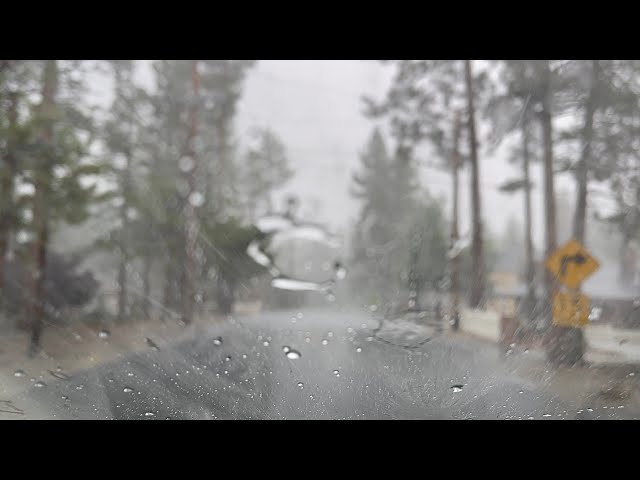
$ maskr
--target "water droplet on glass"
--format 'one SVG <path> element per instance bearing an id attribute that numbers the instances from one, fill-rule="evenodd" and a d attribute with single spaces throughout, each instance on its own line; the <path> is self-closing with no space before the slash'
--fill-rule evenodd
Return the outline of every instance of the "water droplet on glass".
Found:
<path id="1" fill-rule="evenodd" d="M 356 350 L 357 353 L 361 353 L 362 352 L 362 348 L 361 347 L 357 347 Z"/>
<path id="2" fill-rule="evenodd" d="M 338 266 L 335 273 L 337 279 L 343 279 L 345 278 L 347 274 L 347 270 L 342 266 Z"/>
<path id="3" fill-rule="evenodd" d="M 150 411 L 147 412 L 146 411 L 144 415 L 148 417 L 155 416 L 155 413 Z"/>
<path id="4" fill-rule="evenodd" d="M 124 387 L 123 390 L 124 393 L 132 393 L 135 391 L 132 388 L 128 387 Z"/>
<path id="5" fill-rule="evenodd" d="M 246 354 L 242 354 L 242 358 L 245 359 L 247 358 L 247 355 Z"/>
<path id="6" fill-rule="evenodd" d="M 326 345 L 330 342 L 327 341 L 329 340 L 323 339 L 321 343 L 323 344 L 321 345 Z"/>
<path id="7" fill-rule="evenodd" d="M 232 358 L 231 356 L 227 356 L 226 358 L 225 356 L 225 361 L 228 362 L 229 362 L 233 359 Z"/>
<path id="8" fill-rule="evenodd" d="M 635 372 L 630 372 L 629 375 L 631 377 L 635 375 Z"/>
<path id="9" fill-rule="evenodd" d="M 525 392 L 522 390 L 521 390 L 517 393 L 522 394 Z"/>
<path id="10" fill-rule="evenodd" d="M 303 382 L 299 382 L 298 381 L 297 386 L 302 389 L 304 385 Z"/>
<path id="11" fill-rule="evenodd" d="M 21 377 L 25 376 L 25 374 L 23 370 L 19 369 L 14 372 L 14 376 L 17 377 Z"/>
<path id="12" fill-rule="evenodd" d="M 100 338 L 104 339 L 109 338 L 110 334 L 111 333 L 107 330 L 101 330 L 98 334 L 99 338 Z"/>
<path id="13" fill-rule="evenodd" d="M 218 337 L 213 340 L 213 344 L 217 346 L 221 345 L 223 342 L 221 337 Z"/>
<path id="14" fill-rule="evenodd" d="M 127 376 L 132 377 L 135 375 L 131 372 L 129 372 L 128 371 Z"/>
<path id="15" fill-rule="evenodd" d="M 335 371 L 334 369 L 332 373 L 337 376 L 339 376 L 339 370 L 336 369 Z"/>
<path id="16" fill-rule="evenodd" d="M 264 346 L 268 346 L 270 345 L 269 341 L 265 340 L 263 343 Z"/>
<path id="17" fill-rule="evenodd" d="M 193 158 L 189 156 L 183 156 L 179 161 L 179 167 L 181 171 L 186 173 L 192 171 L 195 166 L 195 162 Z"/>
<path id="18" fill-rule="evenodd" d="M 289 352 L 292 349 L 288 346 L 283 346 L 282 348 L 285 354 Z"/>
<path id="19" fill-rule="evenodd" d="M 461 392 L 463 388 L 463 385 L 459 384 L 458 385 L 454 385 L 450 387 L 453 392 L 456 393 Z"/>
<path id="20" fill-rule="evenodd" d="M 311 342 L 311 338 L 310 337 L 306 337 L 304 341 L 306 342 L 304 343 L 309 343 Z"/>
<path id="21" fill-rule="evenodd" d="M 546 413 L 542 415 L 544 416 L 542 417 L 550 417 L 553 415 Z"/>
<path id="22" fill-rule="evenodd" d="M 204 196 L 199 192 L 194 192 L 190 194 L 189 199 L 189 203 L 194 207 L 199 207 L 203 205 L 204 203 Z"/>
<path id="23" fill-rule="evenodd" d="M 46 387 L 46 383 L 42 381 L 39 381 L 35 383 L 34 386 L 40 388 Z"/>
<path id="24" fill-rule="evenodd" d="M 294 350 L 290 350 L 286 353 L 286 357 L 289 359 L 293 359 L 292 360 L 301 358 L 301 354 L 298 351 Z"/>

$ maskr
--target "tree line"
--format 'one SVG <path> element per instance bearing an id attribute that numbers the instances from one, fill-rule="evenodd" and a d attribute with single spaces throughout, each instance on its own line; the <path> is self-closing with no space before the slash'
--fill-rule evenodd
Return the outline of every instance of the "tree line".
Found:
<path id="1" fill-rule="evenodd" d="M 550 318 L 551 299 L 558 286 L 549 272 L 543 280 L 544 293 L 540 299 L 536 289 L 536 269 L 532 236 L 531 167 L 537 161 L 543 172 L 544 256 L 550 255 L 558 246 L 556 198 L 555 188 L 557 174 L 571 175 L 575 183 L 575 207 L 572 220 L 572 236 L 585 245 L 589 226 L 595 222 L 608 224 L 623 237 L 622 254 L 636 241 L 640 225 L 638 214 L 640 196 L 638 134 L 640 115 L 639 62 L 628 60 L 514 60 L 492 61 L 448 60 L 382 60 L 396 72 L 386 95 L 381 99 L 365 98 L 365 115 L 376 121 L 384 121 L 396 146 L 393 163 L 399 178 L 421 161 L 450 172 L 454 199 L 450 215 L 448 289 L 457 295 L 462 257 L 454 252 L 459 241 L 458 210 L 459 169 L 470 169 L 470 210 L 472 218 L 469 282 L 466 298 L 470 308 L 482 307 L 487 297 L 486 266 L 487 248 L 483 224 L 484 212 L 479 180 L 482 163 L 491 155 L 503 144 L 509 147 L 509 159 L 520 166 L 522 174 L 501 186 L 502 192 L 522 192 L 523 205 L 526 294 L 523 304 L 523 316 L 529 319 L 542 314 L 547 324 L 549 357 L 553 360 L 577 361 L 582 355 L 583 341 L 580 329 L 554 327 Z M 377 211 L 380 224 L 390 226 L 385 208 L 391 208 L 391 218 L 408 207 L 387 202 L 382 208 L 384 190 L 399 202 L 398 191 L 412 197 L 409 182 L 399 186 L 394 195 L 392 186 L 378 185 L 371 175 L 363 177 L 355 176 L 356 196 L 365 198 L 365 206 L 359 218 L 360 231 L 365 228 L 372 209 Z M 372 137 L 362 161 L 364 170 L 372 172 L 381 165 L 385 154 L 377 133 Z M 591 185 L 597 184 L 605 186 L 615 207 L 614 213 L 602 214 L 590 205 Z M 444 272 L 437 252 L 430 261 L 430 271 Z M 423 210 L 421 226 L 437 225 L 432 214 Z M 434 252 L 442 251 L 441 242 L 434 242 Z M 457 320 L 458 308 L 454 300 L 453 317 Z M 477 126 L 482 125 L 487 133 L 482 135 Z M 369 257 L 375 257 L 374 248 L 369 251 Z M 383 262 L 372 262 L 382 269 Z"/>
<path id="2" fill-rule="evenodd" d="M 233 125 L 245 80 L 255 61 L 227 60 L 160 60 L 152 62 L 153 85 L 141 85 L 136 74 L 141 67 L 141 61 L 0 60 L 0 309 L 31 333 L 31 353 L 37 353 L 44 325 L 61 321 L 67 307 L 86 305 L 95 297 L 99 284 L 91 271 L 80 271 L 87 257 L 104 252 L 115 266 L 116 311 L 114 321 L 172 315 L 189 324 L 207 300 L 213 300 L 222 312 L 229 312 L 239 286 L 261 271 L 244 253 L 255 233 L 250 222 L 273 209 L 272 192 L 293 176 L 283 142 L 269 126 L 256 127 L 248 147 L 240 149 Z M 97 74 L 109 81 L 112 102 L 105 108 L 90 106 L 88 82 Z M 94 239 L 77 252 L 56 251 L 56 237 L 71 238 L 94 234 Z M 93 233 L 85 225 L 93 219 Z M 159 297 L 151 291 L 161 289 Z"/>

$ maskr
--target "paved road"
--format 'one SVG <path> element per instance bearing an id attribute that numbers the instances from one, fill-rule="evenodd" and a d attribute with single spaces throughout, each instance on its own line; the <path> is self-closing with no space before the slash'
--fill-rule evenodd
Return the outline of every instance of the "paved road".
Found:
<path id="1" fill-rule="evenodd" d="M 378 322 L 365 314 L 335 310 L 310 310 L 270 313 L 238 317 L 232 322 L 215 323 L 189 338 L 158 350 L 148 350 L 64 379 L 51 378 L 46 386 L 29 388 L 12 400 L 12 404 L 23 410 L 28 418 L 97 419 L 523 419 L 622 418 L 625 411 L 615 409 L 587 411 L 587 406 L 561 400 L 547 390 L 544 384 L 518 375 L 517 362 L 526 360 L 524 354 L 513 354 L 506 359 L 495 346 L 459 337 L 440 336 L 413 350 L 378 341 L 372 333 Z M 285 346 L 292 350 L 287 357 Z"/>

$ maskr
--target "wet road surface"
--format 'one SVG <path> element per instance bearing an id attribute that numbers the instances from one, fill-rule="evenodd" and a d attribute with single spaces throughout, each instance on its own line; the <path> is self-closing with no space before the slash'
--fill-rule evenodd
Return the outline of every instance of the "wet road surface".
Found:
<path id="1" fill-rule="evenodd" d="M 335 309 L 274 312 L 235 317 L 232 321 L 214 322 L 187 338 L 160 349 L 151 348 L 66 378 L 51 377 L 44 387 L 31 387 L 10 401 L 23 410 L 26 418 L 94 419 L 570 419 L 623 418 L 624 410 L 587 411 L 588 406 L 561 400 L 542 384 L 519 374 L 518 362 L 527 358 L 520 352 L 506 358 L 496 345 L 451 335 L 438 336 L 418 348 L 408 349 L 380 341 L 372 334 L 378 322 L 366 312 L 346 312 Z"/>

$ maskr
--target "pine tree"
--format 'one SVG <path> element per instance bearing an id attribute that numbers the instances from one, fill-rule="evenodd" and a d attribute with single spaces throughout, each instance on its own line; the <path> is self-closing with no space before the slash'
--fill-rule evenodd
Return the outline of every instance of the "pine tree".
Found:
<path id="1" fill-rule="evenodd" d="M 361 156 L 360 170 L 353 175 L 352 195 L 362 202 L 362 209 L 354 229 L 352 250 L 353 261 L 357 268 L 352 276 L 356 285 L 368 285 L 364 290 L 390 305 L 399 300 L 403 292 L 409 292 L 417 306 L 419 290 L 428 284 L 434 284 L 441 280 L 446 256 L 446 240 L 444 236 L 444 220 L 438 205 L 420 192 L 412 165 L 406 161 L 406 151 L 400 145 L 392 158 L 388 155 L 386 146 L 380 130 L 375 128 Z"/>
<path id="2" fill-rule="evenodd" d="M 206 228 L 198 232 L 186 224 L 194 225 L 192 216 L 184 214 L 192 207 L 196 205 L 198 222 L 205 218 L 212 223 L 239 210 L 237 205 L 239 196 L 234 193 L 238 188 L 236 173 L 237 164 L 233 155 L 232 124 L 246 71 L 253 63 L 248 61 L 198 61 L 198 89 L 194 89 L 193 63 L 181 61 L 159 61 L 154 64 L 156 76 L 156 87 L 152 100 L 155 122 L 149 130 L 147 144 L 153 144 L 153 164 L 150 169 L 149 184 L 157 200 L 155 228 L 164 242 L 165 256 L 165 281 L 163 302 L 167 307 L 181 310 L 190 309 L 191 298 L 203 297 L 203 286 L 209 271 L 204 250 L 212 248 L 204 236 Z M 193 118 L 197 118 L 196 135 L 193 134 Z M 187 275 L 193 275 L 193 282 L 189 281 Z M 194 242 L 196 237 L 205 242 Z"/>
<path id="3" fill-rule="evenodd" d="M 33 194 L 22 197 L 30 204 L 32 218 L 28 228 L 31 234 L 31 278 L 26 308 L 28 321 L 31 327 L 31 338 L 30 353 L 35 353 L 39 348 L 40 338 L 46 317 L 52 313 L 50 306 L 45 303 L 43 295 L 46 278 L 48 255 L 51 234 L 58 221 L 64 221 L 70 224 L 79 223 L 87 218 L 89 205 L 95 197 L 95 185 L 83 182 L 84 177 L 99 174 L 100 168 L 96 163 L 87 159 L 88 146 L 92 140 L 92 122 L 85 112 L 73 107 L 76 102 L 69 101 L 83 92 L 81 82 L 77 79 L 78 65 L 74 62 L 65 62 L 54 60 L 42 61 L 41 101 L 32 112 L 33 129 L 27 147 L 31 152 L 25 164 L 24 179 L 33 185 Z"/>
<path id="4" fill-rule="evenodd" d="M 473 308 L 479 306 L 484 297 L 485 269 L 481 201 L 479 186 L 479 163 L 477 157 L 478 140 L 475 129 L 475 98 L 483 89 L 486 82 L 485 73 L 473 74 L 471 61 L 413 60 L 396 61 L 396 75 L 384 101 L 379 104 L 366 98 L 367 114 L 375 118 L 386 117 L 390 120 L 393 135 L 403 146 L 408 158 L 412 158 L 417 147 L 425 141 L 435 148 L 436 165 L 451 167 L 454 150 L 458 150 L 460 158 L 467 158 L 471 166 L 472 216 L 473 228 L 472 251 L 473 264 L 472 275 L 474 279 L 470 294 L 470 303 Z M 465 156 L 453 144 L 454 133 L 457 129 L 456 125 L 462 117 L 466 120 L 461 123 L 465 128 L 469 149 Z"/>
<path id="5" fill-rule="evenodd" d="M 129 305 L 128 270 L 136 255 L 131 222 L 140 217 L 135 204 L 135 187 L 133 181 L 139 168 L 134 158 L 139 150 L 138 140 L 139 132 L 143 127 L 140 120 L 141 103 L 144 99 L 144 93 L 134 84 L 135 63 L 129 60 L 111 60 L 109 65 L 114 82 L 114 100 L 110 110 L 110 114 L 104 126 L 104 139 L 116 185 L 112 201 L 118 210 L 116 231 L 110 232 L 118 255 L 118 272 L 117 276 L 118 294 L 118 320 L 122 322 L 127 318 Z"/>
<path id="6" fill-rule="evenodd" d="M 248 204 L 248 208 L 251 220 L 255 221 L 260 214 L 272 213 L 274 209 L 272 195 L 273 191 L 282 186 L 292 178 L 293 172 L 290 167 L 285 146 L 275 132 L 268 128 L 256 129 L 253 133 L 255 144 L 249 148 L 245 155 L 244 170 L 245 187 Z"/>

